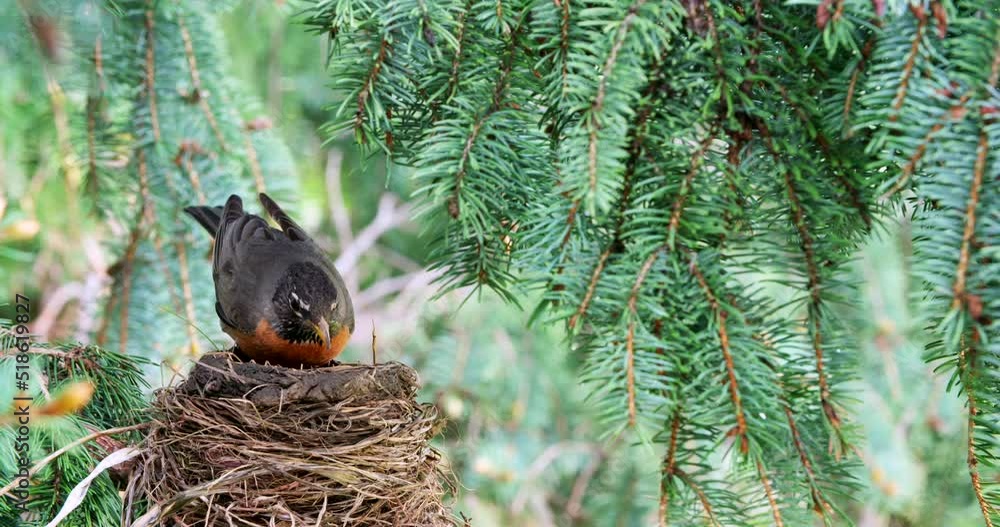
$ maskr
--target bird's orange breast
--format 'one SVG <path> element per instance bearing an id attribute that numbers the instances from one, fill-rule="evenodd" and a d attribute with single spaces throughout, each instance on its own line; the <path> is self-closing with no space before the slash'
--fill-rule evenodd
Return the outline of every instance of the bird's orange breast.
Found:
<path id="1" fill-rule="evenodd" d="M 317 343 L 296 343 L 288 341 L 280 337 L 266 320 L 260 320 L 253 334 L 248 335 L 235 332 L 230 333 L 236 342 L 241 351 L 256 362 L 267 362 L 288 367 L 311 366 L 320 366 L 325 365 L 334 359 L 342 352 L 350 337 L 350 332 L 347 327 L 342 327 L 338 333 L 332 336 L 330 346 L 326 347 Z"/>

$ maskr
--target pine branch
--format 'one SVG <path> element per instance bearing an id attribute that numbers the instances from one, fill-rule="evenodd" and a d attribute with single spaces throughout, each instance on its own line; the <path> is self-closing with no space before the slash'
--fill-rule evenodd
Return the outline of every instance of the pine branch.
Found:
<path id="1" fill-rule="evenodd" d="M 365 110 L 368 99 L 378 79 L 382 67 L 386 60 L 389 49 L 389 43 L 387 39 L 383 38 L 379 44 L 377 55 L 370 69 L 367 77 L 357 97 L 357 108 L 354 119 L 354 125 L 355 133 L 364 141 L 364 133 L 363 128 L 365 116 Z"/>
<path id="2" fill-rule="evenodd" d="M 825 517 L 830 507 L 825 500 L 817 484 L 817 477 L 808 454 L 807 454 L 805 445 L 800 434 L 790 407 L 785 405 L 785 414 L 794 440 L 793 444 L 798 455 L 802 466 L 806 473 L 810 489 L 813 508 L 818 514 Z"/>
<path id="3" fill-rule="evenodd" d="M 843 187 L 848 196 L 851 206 L 857 210 L 859 215 L 867 228 L 870 229 L 872 225 L 872 218 L 867 206 L 862 201 L 861 192 L 844 174 L 837 157 L 832 151 L 830 141 L 821 130 L 816 130 L 815 135 L 815 140 L 821 151 L 833 166 L 831 171 L 838 184 Z M 797 104 L 790 98 L 786 87 L 780 86 L 780 92 L 783 99 L 795 112 L 799 119 L 807 128 L 811 127 L 812 123 L 810 118 L 799 104 Z"/>
<path id="4" fill-rule="evenodd" d="M 458 86 L 461 61 L 463 54 L 463 47 L 466 39 L 467 19 L 472 7 L 472 0 L 467 1 L 456 22 L 457 27 L 456 44 L 451 66 L 451 71 L 448 79 L 445 102 L 449 101 L 455 94 Z"/>
<path id="5" fill-rule="evenodd" d="M 829 423 L 840 437 L 840 419 L 831 402 L 829 383 L 824 368 L 823 345 L 819 313 L 822 300 L 821 291 L 821 281 L 815 251 L 813 238 L 806 224 L 804 209 L 795 186 L 793 174 L 786 169 L 783 176 L 793 222 L 799 238 L 799 245 L 804 255 L 807 272 L 807 287 L 809 295 L 809 314 L 810 322 L 809 329 L 811 334 L 822 407 Z M 769 129 L 766 124 L 758 120 L 756 124 L 762 135 L 764 142 L 775 161 L 776 165 L 781 166 L 781 157 L 774 146 Z"/>
<path id="6" fill-rule="evenodd" d="M 715 315 L 719 340 L 727 374 L 727 384 L 729 388 L 731 400 L 736 417 L 736 426 L 725 435 L 738 437 L 740 442 L 740 449 L 743 454 L 747 454 L 749 449 L 749 442 L 747 438 L 747 425 L 738 383 L 736 377 L 733 359 L 729 345 L 729 337 L 726 326 L 726 321 L 728 317 L 728 312 L 722 309 L 717 298 L 693 259 L 690 268 L 704 292 Z"/>
<path id="7" fill-rule="evenodd" d="M 781 513 L 774 495 L 767 471 L 764 466 L 762 461 L 758 460 L 756 464 L 757 466 L 758 473 L 765 491 L 770 509 L 772 513 L 775 523 L 775 527 L 784 527 L 784 524 Z"/>
<path id="8" fill-rule="evenodd" d="M 161 140 L 160 129 L 157 105 L 155 78 L 156 73 L 155 50 L 154 15 L 152 7 L 154 0 L 147 0 L 147 8 L 145 12 L 145 27 L 146 31 L 145 46 L 145 96 L 148 102 L 152 129 L 156 142 Z"/>
<path id="9" fill-rule="evenodd" d="M 222 150 L 228 150 L 228 146 L 213 112 L 208 103 L 209 94 L 203 88 L 197 63 L 197 59 L 189 30 L 184 22 L 183 17 L 179 17 L 178 23 L 190 72 L 193 90 L 188 96 L 189 100 L 197 101 L 218 142 L 219 146 Z"/>
<path id="10" fill-rule="evenodd" d="M 913 7 L 911 4 L 911 10 L 918 21 L 913 38 L 911 48 L 905 62 L 901 78 L 894 98 L 892 104 L 892 111 L 888 118 L 889 123 L 897 120 L 899 112 L 903 105 L 905 100 L 910 79 L 913 73 L 921 42 L 923 39 L 927 18 L 923 11 L 923 7 Z"/>
<path id="11" fill-rule="evenodd" d="M 673 248 L 683 208 L 693 181 L 704 161 L 705 155 L 709 147 L 715 140 L 716 136 L 714 130 L 709 132 L 705 138 L 701 141 L 698 147 L 692 154 L 691 159 L 690 168 L 684 178 L 679 191 L 672 205 L 667 237 L 667 243 L 668 247 Z"/>
<path id="12" fill-rule="evenodd" d="M 139 150 L 137 162 L 140 184 L 140 205 L 133 228 L 130 233 L 129 242 L 125 251 L 119 272 L 115 273 L 117 282 L 119 282 L 121 307 L 119 337 L 119 352 L 123 354 L 127 353 L 130 298 L 132 287 L 132 279 L 137 250 L 141 237 L 152 219 L 149 197 L 146 160 L 144 150 Z M 106 341 L 106 334 L 107 326 L 102 326 L 97 338 L 98 345 L 103 346 Z M 105 319 L 105 324 L 111 320 L 109 315 L 116 300 L 108 302 L 108 310 Z"/>
<path id="13" fill-rule="evenodd" d="M 576 311 L 570 318 L 568 322 L 568 327 L 573 330 L 579 320 L 584 316 L 596 290 L 602 272 L 607 261 L 615 247 L 620 243 L 622 229 L 626 216 L 627 208 L 630 204 L 632 187 L 632 182 L 635 176 L 636 167 L 644 150 L 643 143 L 646 137 L 648 120 L 653 109 L 653 103 L 659 99 L 653 96 L 662 88 L 662 81 L 655 81 L 650 83 L 646 94 L 649 101 L 639 113 L 635 123 L 630 132 L 632 137 L 629 157 L 626 163 L 626 170 L 623 177 L 623 183 L 619 201 L 619 209 L 612 234 L 604 249 L 598 258 L 598 262 L 593 271 L 582 301 Z M 569 225 L 562 245 L 567 241 L 572 231 L 572 222 L 581 201 L 576 199 L 571 207 L 568 221 Z M 634 400 L 630 407 L 630 419 L 634 424 Z M 631 328 L 630 333 L 635 330 Z"/>
<path id="14" fill-rule="evenodd" d="M 454 183 L 452 195 L 447 204 L 448 213 L 453 219 L 457 219 L 461 211 L 459 202 L 463 181 L 467 171 L 470 156 L 474 145 L 484 124 L 495 113 L 501 110 L 509 84 L 509 80 L 519 45 L 518 39 L 521 32 L 520 24 L 510 35 L 505 53 L 499 67 L 499 74 L 493 89 L 492 103 L 476 120 L 466 140 L 458 162 L 458 168 L 454 176 Z"/>
<path id="15" fill-rule="evenodd" d="M 634 427 L 636 420 L 636 396 L 634 362 L 634 341 L 635 327 L 637 315 L 636 306 L 641 288 L 655 262 L 662 251 L 658 250 L 649 256 L 640 268 L 630 292 L 627 304 L 630 315 L 626 340 L 627 356 L 626 354 L 628 406 L 629 425 Z"/>
<path id="16" fill-rule="evenodd" d="M 953 294 L 951 309 L 959 309 L 966 301 L 966 281 L 970 255 L 970 247 L 976 226 L 976 213 L 980 199 L 979 195 L 984 175 L 988 149 L 988 143 L 985 131 L 979 133 L 978 151 L 973 171 L 973 178 L 969 194 L 968 203 L 965 214 L 965 223 L 961 243 L 958 264 L 955 274 L 955 280 L 952 288 Z"/>
<path id="17" fill-rule="evenodd" d="M 199 355 L 199 349 L 198 340 L 195 331 L 196 314 L 194 305 L 190 275 L 186 252 L 186 245 L 183 240 L 176 240 L 175 247 L 177 252 L 184 302 L 184 309 L 188 322 L 186 325 L 188 337 L 190 344 L 189 353 L 195 357 Z"/>
<path id="18" fill-rule="evenodd" d="M 918 165 L 923 158 L 935 136 L 943 129 L 948 121 L 964 119 L 966 112 L 965 106 L 971 97 L 971 92 L 966 92 L 949 108 L 941 114 L 909 157 L 903 166 L 898 177 L 890 189 L 879 198 L 885 200 L 905 188 L 910 178 L 916 170 Z"/>
<path id="19" fill-rule="evenodd" d="M 605 98 L 607 94 L 607 82 L 612 73 L 627 34 L 637 15 L 638 11 L 647 0 L 636 0 L 629 8 L 626 16 L 620 23 L 613 43 L 603 67 L 595 96 L 591 105 L 588 123 L 589 132 L 588 159 L 589 178 L 591 193 L 596 193 L 597 183 L 597 134 L 600 127 L 598 116 L 603 111 Z"/>
<path id="20" fill-rule="evenodd" d="M 148 427 L 150 423 L 142 423 L 134 425 L 120 427 L 94 432 L 71 442 L 56 450 L 44 458 L 33 465 L 28 472 L 30 477 L 35 475 L 40 470 L 57 458 L 74 448 L 92 441 L 98 438 L 116 434 L 120 434 L 142 429 Z M 20 481 L 15 478 L 12 482 L 0 489 L 0 497 L 6 496 Z"/>
<path id="21" fill-rule="evenodd" d="M 670 440 L 664 458 L 661 474 L 659 512 L 659 527 L 667 527 L 669 515 L 669 501 L 670 495 L 668 488 L 675 474 L 676 466 L 677 439 L 680 430 L 681 420 L 681 415 L 680 406 L 674 410 L 670 426 Z"/>
<path id="22" fill-rule="evenodd" d="M 600 255 L 587 286 L 583 299 L 576 311 L 569 320 L 568 325 L 570 329 L 574 328 L 579 320 L 584 316 L 596 290 L 601 274 L 610 255 L 614 247 L 615 240 L 611 241 Z"/>
<path id="23" fill-rule="evenodd" d="M 959 356 L 959 370 L 962 377 L 967 398 L 968 412 L 967 426 L 968 430 L 967 447 L 967 463 L 973 489 L 975 495 L 987 527 L 993 527 L 992 517 L 996 512 L 993 505 L 988 502 L 984 493 L 978 466 L 980 456 L 976 450 L 975 422 L 978 415 L 978 408 L 976 402 L 976 393 L 973 387 L 973 381 L 975 373 L 975 347 L 970 347 L 962 350 Z M 974 342 L 979 339 L 973 339 Z"/>
<path id="24" fill-rule="evenodd" d="M 608 430 L 652 434 L 666 449 L 661 469 L 660 524 L 683 509 L 693 523 L 791 525 L 808 521 L 807 502 L 830 524 L 839 502 L 828 498 L 854 489 L 847 446 L 857 427 L 835 402 L 857 371 L 859 349 L 841 303 L 855 291 L 846 265 L 863 237 L 876 230 L 896 201 L 879 202 L 876 192 L 893 185 L 911 188 L 945 227 L 929 264 L 929 302 L 945 301 L 939 281 L 957 269 L 968 194 L 968 113 L 986 105 L 981 85 L 994 58 L 981 50 L 995 48 L 993 23 L 982 18 L 986 0 L 934 14 L 944 40 L 925 39 L 928 21 L 909 14 L 879 14 L 879 3 L 828 2 L 826 31 L 814 31 L 817 10 L 753 0 L 732 4 L 709 0 L 662 4 L 631 0 L 537 3 L 504 0 L 503 4 L 451 2 L 454 17 L 442 25 L 448 48 L 435 54 L 423 45 L 426 8 L 385 20 L 376 1 L 355 16 L 333 13 L 327 1 L 310 13 L 317 27 L 338 30 L 332 70 L 350 108 L 369 77 L 378 42 L 388 34 L 397 43 L 379 75 L 387 75 L 367 100 L 365 128 L 396 135 L 393 161 L 413 166 L 425 207 L 421 212 L 440 236 L 433 244 L 433 261 L 448 287 L 488 285 L 514 299 L 513 287 L 540 288 L 544 296 L 534 316 L 565 320 L 595 407 Z M 981 211 L 970 242 L 965 296 L 978 299 L 985 272 L 975 267 L 984 228 Z M 968 316 L 945 323 L 948 336 L 967 333 Z M 665 418 L 661 409 L 684 407 L 683 427 Z M 979 418 L 977 456 L 991 451 Z M 987 208 L 989 170 L 986 166 L 979 201 Z M 381 147 L 381 133 L 363 141 Z M 838 448 L 827 451 L 831 428 Z M 815 53 L 814 42 L 827 46 L 827 53 Z M 773 275 L 778 286 L 759 285 Z"/>
<path id="25" fill-rule="evenodd" d="M 694 491 L 703 508 L 709 524 L 715 527 L 722 527 L 722 524 L 718 521 L 713 513 L 713 508 L 707 496 L 701 487 L 682 469 L 675 467 L 674 470 L 675 475 L 685 483 L 690 488 Z"/>
<path id="26" fill-rule="evenodd" d="M 850 137 L 852 133 L 849 126 L 851 109 L 859 76 L 863 73 L 866 65 L 872 54 L 877 39 L 874 33 L 866 41 L 862 49 L 860 58 L 852 70 L 852 73 L 847 88 L 843 112 L 843 126 L 846 132 L 846 137 Z"/>
<path id="27" fill-rule="evenodd" d="M 182 167 L 186 173 L 200 205 L 207 205 L 207 198 L 203 190 L 201 182 L 201 178 L 193 161 L 193 156 L 197 153 L 205 153 L 197 143 L 189 142 L 183 142 L 175 159 L 175 164 Z"/>

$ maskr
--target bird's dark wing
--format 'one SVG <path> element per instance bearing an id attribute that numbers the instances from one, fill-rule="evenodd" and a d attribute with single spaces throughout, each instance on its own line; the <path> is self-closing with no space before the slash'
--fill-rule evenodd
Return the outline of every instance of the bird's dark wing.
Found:
<path id="1" fill-rule="evenodd" d="M 288 238 L 294 241 L 305 241 L 310 239 L 303 229 L 284 212 L 277 203 L 264 193 L 260 193 L 259 198 L 261 203 L 268 214 L 272 218 L 277 222 L 281 229 Z"/>
<path id="2" fill-rule="evenodd" d="M 231 195 L 221 213 L 215 243 L 213 262 L 213 277 L 215 284 L 217 302 L 216 311 L 223 323 L 241 332 L 252 332 L 259 320 L 258 303 L 252 292 L 256 286 L 255 282 L 258 278 L 260 262 L 254 260 L 251 256 L 258 246 L 258 242 L 273 242 L 280 233 L 270 227 L 264 219 L 256 215 L 246 213 L 243 209 L 242 201 L 237 195 Z"/>
<path id="3" fill-rule="evenodd" d="M 215 238 L 215 245 L 213 253 L 213 276 L 216 276 L 220 269 L 220 262 L 224 260 L 223 247 L 232 246 L 232 226 L 243 217 L 245 216 L 241 198 L 234 194 L 229 197 L 224 207 L 220 218 L 218 227 Z M 231 258 L 234 253 L 230 252 L 229 257 Z"/>
<path id="4" fill-rule="evenodd" d="M 226 326 L 233 328 L 238 328 L 237 324 L 231 320 L 225 312 L 220 302 L 216 300 L 215 308 L 217 315 L 222 323 Z"/>

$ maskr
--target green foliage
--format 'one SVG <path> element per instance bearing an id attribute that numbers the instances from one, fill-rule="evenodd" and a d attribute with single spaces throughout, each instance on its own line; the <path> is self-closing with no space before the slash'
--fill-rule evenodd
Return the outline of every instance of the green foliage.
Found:
<path id="1" fill-rule="evenodd" d="M 4 68 L 0 76 L 0 158 L 5 176 L 0 212 L 0 281 L 26 282 L 34 259 L 81 265 L 77 252 L 50 249 L 81 231 L 104 230 L 116 260 L 101 341 L 129 354 L 176 357 L 219 335 L 212 309 L 205 236 L 177 214 L 181 206 L 257 189 L 262 175 L 270 192 L 289 188 L 291 161 L 277 134 L 294 146 L 306 176 L 319 174 L 314 133 L 329 100 L 317 71 L 327 57 L 335 96 L 327 134 L 342 147 L 346 130 L 368 150 L 344 154 L 345 195 L 355 224 L 364 224 L 383 185 L 417 189 L 431 260 L 449 287 L 488 286 L 512 302 L 537 301 L 535 335 L 521 338 L 513 315 L 468 303 L 470 320 L 428 322 L 427 336 L 407 344 L 434 394 L 455 420 L 444 442 L 466 487 L 462 503 L 477 517 L 519 526 L 558 510 L 557 525 L 637 525 L 660 519 L 674 525 L 775 525 L 840 524 L 874 509 L 888 521 L 918 525 L 975 525 L 996 512 L 998 254 L 997 73 L 1000 68 L 1000 4 L 993 0 L 759 2 L 754 0 L 632 1 L 310 0 L 300 21 L 330 39 L 326 49 L 278 16 L 300 7 L 228 2 L 7 2 L 0 30 Z M 884 244 L 865 255 L 860 276 L 851 262 L 859 245 L 898 214 L 912 220 L 912 247 L 899 258 Z M 531 467 L 551 446 L 581 438 L 608 440 L 561 456 L 540 471 Z M 114 489 L 101 479 L 89 506 L 98 526 L 116 510 Z M 56 21 L 65 45 L 54 59 L 30 15 Z M 574 486 L 600 456 L 605 451 L 577 515 L 570 513 Z M 54 500 L 94 463 L 72 453 Z M 251 91 L 284 119 L 280 130 L 269 130 Z M 510 335 L 521 367 L 512 365 L 499 332 Z M 81 221 L 80 209 L 92 203 L 102 226 Z M 566 323 L 568 347 L 542 325 Z M 465 342 L 471 340 L 462 375 L 453 376 Z M 71 429 L 52 448 L 82 434 L 71 418 Z M 288 65 L 285 76 L 269 73 L 277 61 Z M 891 355 L 903 380 L 894 387 Z"/>
<path id="2" fill-rule="evenodd" d="M 265 189 L 281 201 L 291 201 L 292 165 L 289 153 L 254 99 L 227 74 L 227 55 L 217 17 L 229 6 L 216 2 L 84 2 L 29 2 L 7 8 L 18 15 L 5 18 L 16 53 L 32 60 L 35 68 L 14 69 L 15 96 L 23 96 L 25 88 L 51 92 L 54 127 L 43 127 L 47 137 L 14 119 L 25 131 L 25 143 L 56 143 L 71 198 L 63 197 L 69 222 L 80 221 L 77 193 L 82 192 L 89 209 L 110 228 L 110 249 L 116 259 L 109 271 L 113 281 L 96 334 L 98 342 L 120 352 L 175 359 L 197 352 L 222 335 L 217 325 L 200 322 L 214 319 L 214 306 L 210 295 L 195 294 L 212 288 L 208 259 L 209 238 L 196 230 L 180 210 L 190 204 L 220 204 L 232 193 L 242 194 L 252 205 L 254 193 Z M 28 205 L 25 215 L 35 221 L 38 215 L 31 194 L 31 178 L 14 178 L 20 208 Z M 45 53 L 45 36 L 52 38 L 58 54 Z M 31 170 L 31 160 L 13 163 L 19 170 Z M 14 152 L 33 152 L 33 148 L 11 144 Z M 20 140 L 12 129 L 7 141 Z M 16 258 L 16 246 L 6 253 Z M 6 222 L 21 219 L 13 213 Z"/>
<path id="3" fill-rule="evenodd" d="M 184 206 L 197 203 L 220 204 L 233 192 L 251 199 L 255 191 L 265 191 L 264 173 L 272 184 L 267 190 L 285 199 L 292 167 L 286 150 L 269 129 L 257 120 L 259 109 L 226 74 L 226 55 L 216 17 L 225 6 L 214 3 L 116 2 L 117 13 L 103 17 L 99 41 L 79 43 L 84 56 L 92 57 L 87 111 L 88 133 L 101 131 L 87 156 L 99 159 L 116 154 L 123 161 L 115 166 L 98 163 L 89 165 L 89 186 L 103 215 L 126 230 L 116 246 L 120 259 L 113 273 L 114 283 L 99 341 L 125 352 L 170 354 L 172 349 L 194 353 L 207 344 L 198 329 L 214 337 L 222 335 L 216 325 L 198 324 L 211 319 L 214 311 L 212 296 L 193 293 L 212 289 L 207 257 L 208 237 L 194 231 L 180 212 Z"/>
<path id="4" fill-rule="evenodd" d="M 93 432 L 138 424 L 146 419 L 147 401 L 145 391 L 149 388 L 141 368 L 149 364 L 142 359 L 129 357 L 95 347 L 82 347 L 69 345 L 53 346 L 33 346 L 30 359 L 31 389 L 26 395 L 32 396 L 28 454 L 33 465 L 51 453 Z M 90 442 L 70 449 L 47 465 L 31 478 L 29 514 L 21 519 L 32 521 L 47 521 L 57 513 L 71 489 L 91 472 L 98 461 L 113 450 L 108 443 Z M 72 526 L 104 526 L 120 523 L 122 504 L 117 484 L 105 473 L 95 479 L 87 498 L 61 525 Z M 94 385 L 93 395 L 88 404 L 77 414 L 44 416 L 41 411 L 54 395 L 70 384 L 87 381 Z M 7 422 L 0 426 L 0 439 L 3 445 L 10 445 L 0 457 L 0 468 L 5 475 L 17 474 L 18 469 L 13 451 L 17 431 Z M 14 525 L 19 517 L 11 502 L 4 498 L 0 503 L 0 524 Z M 0 360 L 0 374 L 6 379 L 14 379 L 16 364 L 14 351 L 8 351 Z M 13 382 L 7 382 L 0 389 L 0 399 L 10 402 L 18 395 Z M 0 331 L 2 349 L 13 350 L 14 339 L 6 324 Z M 134 432 L 118 436 L 116 441 L 137 441 L 140 436 Z M 0 486 L 6 486 L 11 480 L 5 477 Z M 3 414 L 10 417 L 14 409 Z"/>
<path id="5" fill-rule="evenodd" d="M 827 524 L 837 523 L 839 496 L 852 491 L 857 435 L 849 395 L 858 369 L 857 320 L 843 314 L 856 294 L 847 263 L 863 238 L 905 197 L 918 200 L 915 221 L 920 299 L 934 325 L 928 358 L 951 367 L 973 413 L 972 482 L 988 516 L 997 501 L 979 467 L 992 462 L 995 449 L 995 349 L 997 213 L 995 143 L 1000 36 L 996 0 L 888 4 L 823 0 L 815 6 L 750 1 L 636 2 L 406 2 L 314 0 L 307 10 L 308 24 L 331 39 L 330 71 L 340 98 L 329 133 L 352 129 L 358 142 L 388 152 L 397 163 L 414 167 L 424 217 L 440 227 L 432 258 L 450 287 L 487 286 L 516 302 L 527 288 L 542 290 L 539 319 L 566 322 L 605 432 L 661 443 L 661 521 L 725 524 L 805 524 L 815 510 Z"/>
<path id="6" fill-rule="evenodd" d="M 215 313 L 208 260 L 209 238 L 179 213 L 184 206 L 197 203 L 220 204 L 233 192 L 254 200 L 255 191 L 265 188 L 283 202 L 293 198 L 291 157 L 253 98 L 228 76 L 223 37 L 216 18 L 228 7 L 215 2 L 10 2 L 0 2 L 5 15 L 0 23 L 4 92 L 0 140 L 4 177 L 0 205 L 0 280 L 36 299 L 43 310 L 59 295 L 38 295 L 60 269 L 68 276 L 95 273 L 93 240 L 105 240 L 112 257 L 110 289 L 99 298 L 103 308 L 76 315 L 68 332 L 82 340 L 98 342 L 107 347 L 43 346 L 41 355 L 33 358 L 34 376 L 52 394 L 72 380 L 90 379 L 97 385 L 94 400 L 78 415 L 34 421 L 31 440 L 32 462 L 94 431 L 138 422 L 146 405 L 146 378 L 164 357 L 177 369 L 180 359 L 205 348 L 221 335 Z M 32 520 L 48 520 L 61 507 L 70 489 L 88 474 L 108 449 L 91 441 L 57 458 L 33 479 Z M 121 502 L 118 486 L 105 474 L 96 479 L 81 508 L 66 521 L 67 525 L 109 526 L 120 522 Z M 3 474 L 13 474 L 14 456 L 4 449 Z M 4 524 L 11 522 L 13 511 L 4 499 L 0 511 Z M 9 427 L 0 430 L 2 445 L 14 445 Z M 13 360 L 3 359 L 2 371 L 12 378 Z M 96 297 L 102 285 L 86 277 Z M 33 382 L 35 400 L 47 398 Z M 156 364 L 140 358 L 155 357 Z"/>

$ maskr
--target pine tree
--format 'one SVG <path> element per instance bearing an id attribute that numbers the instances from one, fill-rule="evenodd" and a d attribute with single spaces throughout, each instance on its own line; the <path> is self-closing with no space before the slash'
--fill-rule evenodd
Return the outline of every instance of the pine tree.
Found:
<path id="1" fill-rule="evenodd" d="M 924 359 L 947 373 L 967 407 L 969 487 L 988 526 L 997 521 L 997 419 L 998 203 L 1000 4 L 995 0 L 860 1 L 824 0 L 787 4 L 760 0 L 597 1 L 311 0 L 303 20 L 331 41 L 330 71 L 340 98 L 327 133 L 352 132 L 358 142 L 411 169 L 432 241 L 434 265 L 445 272 L 446 287 L 487 287 L 518 303 L 528 290 L 544 298 L 534 312 L 537 323 L 564 323 L 605 434 L 627 444 L 653 444 L 661 458 L 658 511 L 661 524 L 806 525 L 817 515 L 828 524 L 839 523 L 841 497 L 856 488 L 857 440 L 851 391 L 864 358 L 857 335 L 856 288 L 849 262 L 859 244 L 900 214 L 914 222 L 915 299 L 929 336 Z M 177 213 L 184 204 L 221 202 L 229 193 L 263 189 L 280 194 L 291 164 L 286 151 L 227 72 L 216 17 L 230 2 L 127 0 L 111 2 L 18 2 L 14 50 L 37 44 L 46 55 L 46 16 L 69 26 L 72 70 L 66 78 L 46 77 L 53 108 L 65 104 L 58 129 L 26 132 L 57 141 L 62 169 L 71 189 L 82 171 L 86 195 L 117 235 L 114 282 L 98 337 L 110 349 L 133 354 L 195 352 L 218 334 L 213 319 L 204 244 Z M 637 467 L 626 462 L 608 479 L 632 498 Z M 110 519 L 109 500 L 99 499 L 91 516 Z M 83 99 L 62 98 L 59 82 L 86 93 Z M 96 426 L 113 426 L 110 416 L 94 416 Z"/>
<path id="2" fill-rule="evenodd" d="M 1 393 L 5 401 L 13 401 L 16 396 L 32 396 L 27 447 L 33 467 L 40 467 L 31 478 L 26 514 L 17 509 L 13 501 L 6 498 L 0 500 L 0 524 L 19 525 L 20 520 L 34 524 L 51 519 L 61 508 L 71 490 L 90 473 L 96 462 L 124 445 L 123 441 L 137 442 L 141 437 L 137 431 L 147 419 L 146 381 L 141 373 L 148 361 L 93 347 L 66 345 L 53 346 L 34 344 L 28 354 L 33 381 L 30 392 L 16 390 L 13 383 L 5 384 Z M 112 525 L 118 523 L 122 515 L 122 503 L 117 484 L 109 474 L 101 474 L 93 483 L 87 499 L 61 524 L 69 526 Z M 0 440 L 5 447 L 0 466 L 3 470 L 5 494 L 8 485 L 19 481 L 13 476 L 18 473 L 17 458 L 13 453 L 18 433 L 10 423 L 12 413 L 6 413 L 0 427 Z M 0 360 L 0 373 L 13 379 L 20 363 L 14 359 L 16 342 L 11 321 L 0 320 L 0 344 L 7 353 Z M 45 454 L 55 453 L 87 437 L 98 439 L 67 450 L 49 460 Z M 87 384 L 85 399 L 71 391 L 74 385 Z M 120 432 L 116 437 L 92 435 L 110 430 Z"/>
<path id="3" fill-rule="evenodd" d="M 265 189 L 280 199 L 291 200 L 292 163 L 287 149 L 260 114 L 258 104 L 229 76 L 217 16 L 230 6 L 219 2 L 124 1 L 84 2 L 2 2 L 4 55 L 16 61 L 5 77 L 13 87 L 49 94 L 48 100 L 28 97 L 29 113 L 12 89 L 14 111 L 4 114 L 4 139 L 18 138 L 11 151 L 28 154 L 15 165 L 27 172 L 50 140 L 57 145 L 58 172 L 66 178 L 66 207 L 75 208 L 65 214 L 75 223 L 88 211 L 112 232 L 110 252 L 118 258 L 109 271 L 113 283 L 104 298 L 99 328 L 90 338 L 100 346 L 38 345 L 31 364 L 37 374 L 29 394 L 42 404 L 72 382 L 92 382 L 94 397 L 79 414 L 57 415 L 35 422 L 30 441 L 31 463 L 40 463 L 48 454 L 61 453 L 32 477 L 30 512 L 22 517 L 6 499 L 0 501 L 0 523 L 49 521 L 63 505 L 70 490 L 93 470 L 96 461 L 122 446 L 120 440 L 140 441 L 138 433 L 86 441 L 83 446 L 62 450 L 92 433 L 118 429 L 147 419 L 148 387 L 145 375 L 162 378 L 156 364 L 143 358 L 168 359 L 168 365 L 178 370 L 184 359 L 220 345 L 213 296 L 208 253 L 210 244 L 179 212 L 190 204 L 221 204 L 233 192 L 246 196 Z M 95 480 L 81 506 L 64 521 L 65 525 L 114 525 L 122 520 L 122 501 L 117 483 L 104 473 Z M 11 379 L 15 367 L 6 323 L 0 329 L 4 353 L 0 368 Z M 7 448 L 1 462 L 5 486 L 13 480 L 15 458 Z M 14 188 L 12 208 L 31 202 L 30 188 Z M 0 422 L 0 444 L 13 446 L 14 429 Z M 15 395 L 12 386 L 2 393 L 8 402 Z"/>
<path id="4" fill-rule="evenodd" d="M 87 176 L 86 191 L 98 214 L 121 232 L 113 252 L 120 257 L 111 270 L 113 282 L 96 342 L 124 353 L 173 357 L 195 356 L 222 336 L 217 324 L 204 323 L 214 319 L 214 299 L 198 292 L 212 290 L 207 241 L 180 212 L 188 204 L 222 204 L 230 194 L 250 195 L 267 190 L 280 199 L 290 198 L 292 164 L 286 147 L 274 134 L 267 119 L 260 118 L 258 104 L 227 76 L 223 40 L 216 17 L 226 7 L 225 3 L 128 1 L 107 3 L 80 2 L 76 9 L 93 14 L 88 30 L 73 33 L 88 93 L 76 140 Z"/>
<path id="5" fill-rule="evenodd" d="M 387 153 L 399 165 L 413 167 L 426 220 L 435 226 L 435 265 L 446 272 L 447 286 L 485 286 L 516 302 L 526 289 L 543 292 L 536 319 L 566 323 L 608 433 L 662 445 L 660 523 L 805 525 L 815 513 L 830 525 L 838 521 L 837 496 L 851 490 L 856 438 L 846 386 L 857 376 L 859 355 L 844 301 L 855 295 L 847 264 L 861 241 L 899 212 L 912 215 L 916 230 L 915 261 L 934 339 L 925 359 L 953 371 L 953 385 L 968 398 L 970 483 L 988 525 L 996 521 L 997 496 L 985 472 L 996 456 L 996 348 L 998 207 L 996 147 L 1000 42 L 1000 5 L 995 0 L 907 2 L 824 0 L 808 3 L 695 0 L 663 3 L 605 0 L 588 2 L 316 0 L 307 8 L 308 23 L 331 40 L 330 71 L 341 97 L 329 132 L 352 131 L 359 142 Z"/>

